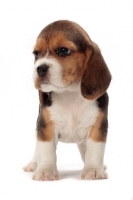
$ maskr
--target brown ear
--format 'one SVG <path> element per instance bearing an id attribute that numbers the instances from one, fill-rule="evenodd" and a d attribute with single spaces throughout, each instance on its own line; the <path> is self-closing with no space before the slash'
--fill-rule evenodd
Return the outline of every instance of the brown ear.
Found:
<path id="1" fill-rule="evenodd" d="M 85 69 L 81 79 L 81 92 L 84 97 L 91 100 L 91 99 L 95 99 L 102 95 L 107 89 L 110 83 L 111 79 L 111 75 L 105 62 L 98 47 L 94 42 L 91 47 L 92 48 L 92 52 L 88 62 L 87 63 L 85 67 Z"/>

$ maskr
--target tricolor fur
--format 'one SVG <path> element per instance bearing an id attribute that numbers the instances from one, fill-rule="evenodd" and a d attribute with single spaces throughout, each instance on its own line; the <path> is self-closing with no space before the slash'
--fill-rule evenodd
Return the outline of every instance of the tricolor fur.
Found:
<path id="1" fill-rule="evenodd" d="M 55 180 L 59 178 L 56 163 L 56 146 L 59 141 L 70 143 L 76 143 L 81 154 L 84 165 L 81 175 L 82 179 L 102 179 L 107 178 L 103 163 L 105 146 L 106 142 L 108 126 L 107 113 L 108 115 L 108 96 L 106 91 L 109 86 L 111 80 L 111 76 L 107 66 L 102 56 L 98 45 L 93 42 L 85 31 L 76 23 L 65 20 L 61 20 L 52 23 L 44 28 L 38 36 L 33 52 L 35 56 L 34 73 L 33 77 L 35 86 L 39 93 L 39 98 L 40 102 L 39 109 L 39 114 L 36 127 L 37 139 L 36 149 L 33 157 L 31 161 L 24 169 L 26 171 L 35 171 L 32 179 L 39 180 Z"/>

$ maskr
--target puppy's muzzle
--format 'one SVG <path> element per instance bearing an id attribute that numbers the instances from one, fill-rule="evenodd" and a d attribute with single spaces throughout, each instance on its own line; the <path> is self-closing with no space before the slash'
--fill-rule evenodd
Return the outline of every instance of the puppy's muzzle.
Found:
<path id="1" fill-rule="evenodd" d="M 46 65 L 40 65 L 42 66 L 38 66 L 37 71 L 37 72 L 40 77 L 44 77 L 45 76 L 47 72 L 49 67 Z"/>

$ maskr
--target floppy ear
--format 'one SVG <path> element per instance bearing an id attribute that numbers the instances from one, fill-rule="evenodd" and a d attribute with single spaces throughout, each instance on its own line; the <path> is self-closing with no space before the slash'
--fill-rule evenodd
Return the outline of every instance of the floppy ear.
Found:
<path id="1" fill-rule="evenodd" d="M 105 62 L 98 47 L 95 43 L 92 43 L 91 49 L 92 47 L 92 52 L 90 57 L 85 67 L 81 80 L 81 92 L 84 97 L 91 100 L 91 99 L 95 99 L 102 95 L 107 89 L 110 83 L 111 79 L 111 75 Z"/>

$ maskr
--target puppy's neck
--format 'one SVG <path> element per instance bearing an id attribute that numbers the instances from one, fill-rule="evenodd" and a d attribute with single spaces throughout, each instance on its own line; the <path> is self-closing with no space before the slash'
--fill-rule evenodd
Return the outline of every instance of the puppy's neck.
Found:
<path id="1" fill-rule="evenodd" d="M 80 81 L 77 81 L 72 83 L 66 87 L 60 88 L 59 90 L 53 91 L 51 91 L 57 94 L 71 93 L 72 92 L 77 93 L 81 93 L 81 85 Z"/>
<path id="2" fill-rule="evenodd" d="M 62 104 L 65 108 L 66 105 L 66 107 L 70 107 L 71 106 L 73 110 L 73 105 L 74 107 L 77 106 L 81 105 L 85 102 L 88 102 L 88 100 L 83 97 L 81 93 L 81 90 L 80 83 L 77 84 L 73 84 L 73 87 L 71 84 L 71 87 L 67 87 L 66 90 L 65 90 L 61 92 L 52 92 L 52 96 L 53 102 L 60 103 L 60 107 Z M 77 107 L 76 108 L 77 110 Z"/>

